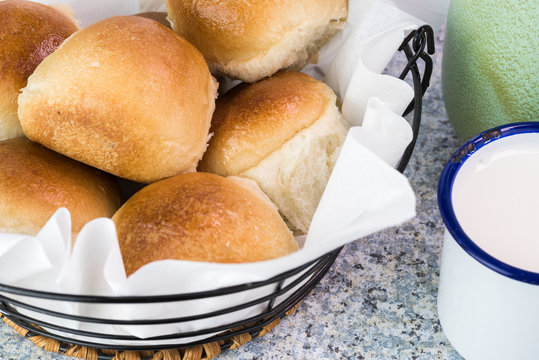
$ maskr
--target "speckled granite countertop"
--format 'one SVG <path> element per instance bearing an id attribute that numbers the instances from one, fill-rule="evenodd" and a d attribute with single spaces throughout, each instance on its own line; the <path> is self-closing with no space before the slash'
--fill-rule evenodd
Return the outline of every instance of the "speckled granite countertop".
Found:
<path id="1" fill-rule="evenodd" d="M 437 208 L 436 190 L 438 178 L 446 161 L 459 144 L 448 121 L 443 104 L 440 78 L 443 37 L 443 31 L 438 35 L 431 86 L 425 96 L 421 129 L 414 153 L 405 173 L 409 179 L 417 197 L 417 217 L 407 223 L 359 240 L 345 247 L 336 262 L 322 281 L 300 306 L 294 315 L 286 318 L 268 335 L 254 340 L 238 349 L 224 352 L 218 359 L 445 359 L 462 359 L 451 346 L 441 330 L 436 311 L 436 303 L 443 224 Z M 0 359 L 68 359 L 68 357 L 46 352 L 36 347 L 28 340 L 24 340 L 2 321 L 0 327 Z M 390 64 L 389 71 L 395 74 L 403 67 L 401 61 Z"/>

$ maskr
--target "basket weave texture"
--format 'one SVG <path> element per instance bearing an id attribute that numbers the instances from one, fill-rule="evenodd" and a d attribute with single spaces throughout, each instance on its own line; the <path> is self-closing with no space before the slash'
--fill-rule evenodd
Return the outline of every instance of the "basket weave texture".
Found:
<path id="1" fill-rule="evenodd" d="M 30 331 L 17 325 L 8 318 L 3 315 L 3 321 L 10 326 L 23 337 L 27 337 L 37 346 L 47 351 L 59 353 L 69 356 L 90 360 L 98 360 L 100 354 L 110 356 L 112 360 L 201 360 L 206 360 L 211 359 L 217 356 L 221 353 L 221 346 L 225 341 L 211 342 L 204 344 L 187 348 L 152 351 L 123 351 L 99 349 L 76 345 L 69 345 L 68 349 L 64 351 L 61 350 L 61 343 L 54 339 L 39 335 L 31 335 Z M 235 336 L 231 338 L 232 344 L 229 349 L 236 349 L 252 340 L 251 334 L 247 332 Z M 261 329 L 257 336 L 258 337 L 266 335 L 275 327 L 279 324 L 280 319 L 278 318 Z M 284 314 L 288 316 L 292 315 L 300 304 L 300 302 Z"/>

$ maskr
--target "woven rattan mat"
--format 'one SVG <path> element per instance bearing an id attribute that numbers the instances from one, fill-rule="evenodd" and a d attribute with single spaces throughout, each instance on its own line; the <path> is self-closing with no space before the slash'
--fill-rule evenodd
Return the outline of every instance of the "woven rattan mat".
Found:
<path id="1" fill-rule="evenodd" d="M 56 352 L 69 356 L 90 360 L 98 360 L 99 354 L 111 356 L 111 360 L 140 360 L 144 359 L 159 360 L 204 360 L 211 359 L 217 356 L 221 353 L 221 345 L 225 343 L 224 340 L 213 342 L 187 348 L 173 349 L 154 351 L 124 351 L 100 349 L 91 348 L 77 345 L 68 345 L 65 351 L 61 351 L 61 344 L 59 341 L 39 335 L 31 335 L 30 331 L 19 326 L 4 316 L 3 321 L 9 325 L 22 336 L 26 337 L 30 340 L 37 346 L 42 348 L 47 351 Z M 247 332 L 235 336 L 231 338 L 232 344 L 228 349 L 236 349 L 252 340 L 251 333 Z M 279 324 L 280 320 L 279 318 L 263 327 L 256 336 L 259 337 L 269 333 L 273 328 Z M 300 304 L 300 302 L 284 314 L 288 316 L 292 315 Z"/>

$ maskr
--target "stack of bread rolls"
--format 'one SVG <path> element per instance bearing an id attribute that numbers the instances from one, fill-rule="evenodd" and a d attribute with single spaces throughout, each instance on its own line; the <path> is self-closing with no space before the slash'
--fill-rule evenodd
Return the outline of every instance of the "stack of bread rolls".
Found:
<path id="1" fill-rule="evenodd" d="M 259 2 L 249 6 L 239 6 L 233 1 L 167 1 L 168 17 L 174 31 L 151 19 L 135 16 L 123 16 L 106 19 L 75 32 L 28 73 L 18 96 L 17 119 L 27 139 L 19 140 L 20 152 L 41 159 L 34 163 L 15 160 L 20 166 L 3 166 L 35 189 L 47 189 L 50 199 L 62 198 L 63 191 L 81 191 L 104 201 L 101 205 L 78 195 L 79 205 L 52 201 L 37 221 L 26 221 L 24 198 L 35 196 L 20 191 L 20 205 L 0 210 L 16 226 L 0 230 L 35 233 L 55 206 L 67 206 L 74 217 L 79 213 L 87 215 L 76 221 L 75 232 L 92 217 L 113 217 L 127 273 L 132 273 L 151 260 L 174 259 L 233 263 L 271 259 L 298 250 L 291 231 L 305 234 L 345 137 L 347 126 L 336 105 L 337 98 L 326 85 L 304 74 L 283 69 L 298 69 L 315 60 L 318 49 L 345 24 L 347 10 L 347 0 L 285 1 Z M 147 185 L 132 197 L 112 216 L 119 206 L 118 193 L 109 182 L 111 175 Z M 216 102 L 218 84 L 214 76 L 226 76 L 252 82 L 233 89 Z M 20 55 L 9 61 L 2 59 L 2 68 L 14 69 L 28 58 Z M 37 176 L 42 172 L 57 180 L 64 173 L 67 183 L 50 184 Z M 25 0 L 0 1 L 0 20 L 5 23 L 2 3 L 32 4 Z M 50 160 L 53 155 L 69 161 L 69 166 Z M 0 195 L 13 184 L 0 184 Z M 39 169 L 30 176 L 20 169 Z M 101 180 L 93 180 L 81 168 L 97 176 Z M 88 183 L 97 184 L 95 190 L 88 190 Z M 32 230 L 23 229 L 26 222 L 33 225 Z M 66 190 L 76 185 L 82 189 Z M 279 213 L 288 221 L 288 228 Z"/>

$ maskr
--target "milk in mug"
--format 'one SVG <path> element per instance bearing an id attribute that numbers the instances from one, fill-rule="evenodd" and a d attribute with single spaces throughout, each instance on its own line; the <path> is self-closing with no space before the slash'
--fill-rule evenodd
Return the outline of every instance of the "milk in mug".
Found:
<path id="1" fill-rule="evenodd" d="M 504 137 L 482 147 L 464 162 L 455 179 L 452 190 L 452 201 L 457 220 L 464 231 L 473 242 L 490 255 L 507 264 L 525 270 L 539 273 L 539 133 L 524 133 Z"/>

